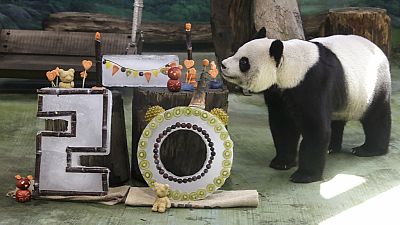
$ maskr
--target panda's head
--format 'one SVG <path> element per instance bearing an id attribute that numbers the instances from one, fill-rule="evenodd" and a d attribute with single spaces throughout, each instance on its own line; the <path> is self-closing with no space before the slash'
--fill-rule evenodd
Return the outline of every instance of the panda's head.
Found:
<path id="1" fill-rule="evenodd" d="M 262 28 L 256 35 L 255 39 L 245 44 L 241 47 L 238 50 L 234 55 L 222 61 L 221 67 L 222 75 L 227 81 L 234 83 L 245 89 L 255 92 L 264 91 L 277 82 L 277 70 L 281 62 L 283 51 L 283 43 L 279 40 L 267 39 L 265 28 Z"/>

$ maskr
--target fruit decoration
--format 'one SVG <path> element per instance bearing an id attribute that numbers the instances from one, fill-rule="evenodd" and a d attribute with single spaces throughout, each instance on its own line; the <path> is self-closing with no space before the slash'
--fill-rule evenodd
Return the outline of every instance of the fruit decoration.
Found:
<path id="1" fill-rule="evenodd" d="M 185 31 L 190 31 L 191 29 L 191 25 L 192 27 L 191 23 L 186 23 L 185 26 Z"/>
<path id="2" fill-rule="evenodd" d="M 212 61 L 210 65 L 210 69 L 208 73 L 214 81 L 219 72 L 214 61 Z"/>
<path id="3" fill-rule="evenodd" d="M 62 88 L 74 88 L 74 76 L 75 70 L 71 68 L 67 70 L 59 69 L 59 77 L 61 81 L 59 84 L 59 87 Z"/>
<path id="4" fill-rule="evenodd" d="M 208 85 L 210 89 L 219 89 L 223 87 L 223 83 L 221 79 L 219 80 L 216 79 L 219 72 L 216 65 L 214 61 L 211 61 L 210 66 L 210 70 L 208 72 L 209 77 L 210 75 L 211 80 Z"/>
<path id="5" fill-rule="evenodd" d="M 207 59 L 203 59 L 202 63 L 203 67 L 205 67 L 209 66 L 209 60 Z"/>
<path id="6" fill-rule="evenodd" d="M 188 69 L 192 68 L 195 64 L 195 61 L 194 60 L 190 60 L 186 59 L 185 61 L 184 59 L 184 64 L 187 69 Z"/>
<path id="7" fill-rule="evenodd" d="M 16 185 L 17 189 L 15 195 L 16 201 L 22 203 L 30 201 L 32 197 L 32 194 L 30 190 L 29 189 L 31 185 L 31 180 L 34 178 L 30 175 L 26 177 L 22 177 L 19 175 L 17 175 L 15 176 L 16 180 Z"/>
<path id="8" fill-rule="evenodd" d="M 57 87 L 58 85 L 59 69 L 60 68 L 56 67 L 57 68 L 51 71 L 46 72 L 46 76 L 49 81 L 51 82 L 52 86 L 53 87 Z M 56 83 L 54 83 L 54 81 L 56 78 Z"/>
<path id="9" fill-rule="evenodd" d="M 165 109 L 160 106 L 156 105 L 158 106 L 153 106 L 148 109 L 145 115 L 145 121 L 148 123 L 155 117 L 160 114 L 166 111 L 165 110 Z"/>
<path id="10" fill-rule="evenodd" d="M 196 82 L 197 74 L 196 76 L 197 72 L 195 68 L 194 69 L 195 61 L 191 59 L 187 59 L 183 61 L 186 69 L 185 80 L 185 82 L 182 89 L 186 91 L 194 91 L 195 87 L 197 87 L 197 80 Z"/>
<path id="11" fill-rule="evenodd" d="M 221 121 L 225 126 L 228 125 L 229 120 L 229 116 L 227 114 L 223 109 L 219 108 L 215 108 L 213 109 L 212 109 L 210 113 L 214 115 L 220 119 Z"/>
<path id="12" fill-rule="evenodd" d="M 177 67 L 173 67 L 169 69 L 168 72 L 168 77 L 171 79 L 176 80 L 180 78 L 181 76 L 181 69 L 180 69 Z"/>
<path id="13" fill-rule="evenodd" d="M 93 64 L 92 61 L 88 60 L 83 60 L 82 63 L 82 65 L 84 69 L 85 70 L 81 72 L 80 75 L 83 80 L 82 84 L 82 88 L 84 88 L 85 82 L 86 79 L 88 74 L 87 75 L 87 71 L 91 68 Z"/>
<path id="14" fill-rule="evenodd" d="M 155 212 L 164 213 L 169 208 L 171 208 L 171 202 L 168 196 L 170 187 L 169 186 L 168 184 L 161 184 L 156 182 L 154 183 L 154 187 L 156 194 L 156 198 L 153 204 L 152 211 Z"/>
<path id="15" fill-rule="evenodd" d="M 167 87 L 169 91 L 174 92 L 179 92 L 181 89 L 181 81 L 179 80 L 181 76 L 181 70 L 179 67 L 175 66 L 176 67 L 171 67 L 168 71 L 168 77 L 170 78 L 167 83 Z"/>

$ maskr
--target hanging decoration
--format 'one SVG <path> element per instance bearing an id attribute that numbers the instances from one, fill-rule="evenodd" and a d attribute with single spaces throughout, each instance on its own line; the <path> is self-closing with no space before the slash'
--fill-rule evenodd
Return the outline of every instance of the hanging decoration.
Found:
<path id="1" fill-rule="evenodd" d="M 113 65 L 112 72 L 113 77 L 119 70 L 121 68 L 115 65 Z"/>
<path id="2" fill-rule="evenodd" d="M 116 76 L 119 71 L 120 71 L 126 75 L 127 77 L 132 76 L 136 78 L 139 76 L 143 76 L 146 78 L 147 82 L 150 82 L 150 79 L 153 77 L 157 78 L 160 72 L 161 73 L 165 75 L 168 75 L 168 69 L 176 66 L 176 62 L 171 62 L 166 65 L 156 69 L 143 70 L 139 70 L 131 68 L 127 68 L 122 66 L 119 64 L 109 60 L 105 60 L 104 59 L 103 64 L 105 64 L 106 69 L 111 69 L 112 67 L 112 76 Z M 179 65 L 180 69 L 181 68 L 183 67 Z"/>
<path id="3" fill-rule="evenodd" d="M 175 55 L 103 55 L 102 62 L 102 82 L 103 86 L 110 87 L 116 86 L 123 87 L 167 87 L 168 76 L 167 72 L 170 67 L 178 66 L 179 58 Z"/>

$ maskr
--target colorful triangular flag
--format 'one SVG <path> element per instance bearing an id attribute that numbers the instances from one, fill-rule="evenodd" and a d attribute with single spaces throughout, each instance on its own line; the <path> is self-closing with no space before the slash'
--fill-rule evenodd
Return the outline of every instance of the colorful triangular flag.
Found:
<path id="1" fill-rule="evenodd" d="M 158 76 L 159 71 L 157 70 L 153 70 L 152 72 L 155 77 L 159 77 Z"/>
<path id="2" fill-rule="evenodd" d="M 116 65 L 113 65 L 112 72 L 112 76 L 114 76 L 119 70 L 121 68 Z"/>
<path id="3" fill-rule="evenodd" d="M 112 67 L 112 63 L 110 61 L 106 61 L 105 67 L 107 68 L 105 69 L 110 69 Z"/>
<path id="4" fill-rule="evenodd" d="M 147 71 L 144 73 L 147 81 L 149 83 L 151 76 L 152 73 L 148 71 Z"/>

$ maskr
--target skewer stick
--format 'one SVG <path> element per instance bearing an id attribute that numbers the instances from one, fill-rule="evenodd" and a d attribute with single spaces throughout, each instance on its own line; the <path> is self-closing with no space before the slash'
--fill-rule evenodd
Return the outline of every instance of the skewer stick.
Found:
<path id="1" fill-rule="evenodd" d="M 185 26 L 186 36 L 186 40 L 187 52 L 188 56 L 187 58 L 188 60 L 192 60 L 193 59 L 192 56 L 192 47 L 191 30 L 191 25 L 192 27 L 191 23 L 186 23 Z"/>
<path id="2" fill-rule="evenodd" d="M 96 66 L 96 85 L 94 86 L 101 87 L 102 87 L 102 60 L 101 41 L 101 36 L 99 32 L 96 32 L 95 39 L 95 48 Z"/>

